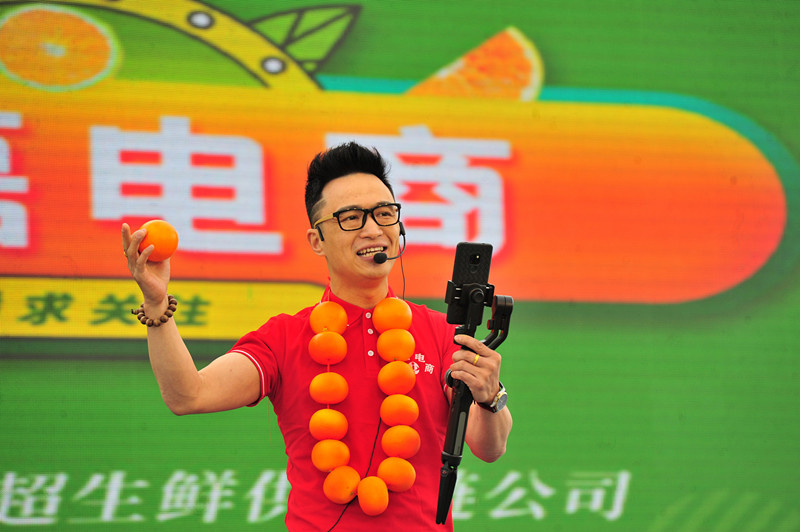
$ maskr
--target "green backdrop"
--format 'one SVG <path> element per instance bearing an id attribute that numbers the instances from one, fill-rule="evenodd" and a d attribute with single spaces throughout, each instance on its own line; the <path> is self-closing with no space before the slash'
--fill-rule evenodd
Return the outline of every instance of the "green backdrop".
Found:
<path id="1" fill-rule="evenodd" d="M 800 277 L 793 250 L 781 248 L 757 279 L 713 298 L 676 305 L 629 305 L 516 301 L 509 338 L 503 346 L 503 376 L 515 422 L 506 456 L 492 465 L 467 457 L 461 468 L 453 515 L 457 530 L 800 531 L 796 486 L 800 483 L 800 396 L 797 321 L 800 310 Z M 61 530 L 198 530 L 281 529 L 285 486 L 280 475 L 285 463 L 281 436 L 269 407 L 193 417 L 175 417 L 163 405 L 147 361 L 145 341 L 29 339 L 0 336 L 0 474 L 4 474 L 0 526 L 24 528 L 36 524 L 21 517 L 20 501 L 27 499 L 46 528 Z M 577 90 L 619 99 L 633 93 L 667 94 L 707 101 L 747 118 L 771 134 L 795 161 L 800 155 L 800 3 L 793 1 L 513 1 L 490 4 L 474 0 L 388 2 L 361 0 L 358 23 L 316 75 L 324 88 L 400 92 L 509 25 L 515 25 L 536 44 L 546 62 L 546 77 L 541 99 L 566 98 Z M 254 81 L 212 57 L 212 52 L 159 26 L 100 11 L 96 16 L 117 30 L 127 56 L 117 78 L 250 84 Z M 214 0 L 213 5 L 246 19 L 314 3 L 295 1 Z M 200 366 L 227 348 L 231 342 L 189 342 Z M 797 232 L 797 212 L 789 211 L 787 234 Z M 68 487 L 50 498 L 43 486 L 57 487 L 63 479 Z M 25 499 L 19 490 L 28 487 L 39 496 Z M 420 301 L 444 309 L 443 301 Z"/>

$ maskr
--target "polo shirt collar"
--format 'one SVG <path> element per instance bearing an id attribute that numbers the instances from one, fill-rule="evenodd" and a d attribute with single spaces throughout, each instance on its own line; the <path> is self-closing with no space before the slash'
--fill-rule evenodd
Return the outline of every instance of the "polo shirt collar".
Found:
<path id="1" fill-rule="evenodd" d="M 356 305 L 350 303 L 336 296 L 331 290 L 330 285 L 328 285 L 325 290 L 320 301 L 332 301 L 338 303 L 345 309 L 348 319 L 348 324 L 351 324 L 362 317 L 365 312 L 371 312 L 373 309 L 364 309 Z M 391 287 L 389 287 L 387 297 L 396 297 Z"/>

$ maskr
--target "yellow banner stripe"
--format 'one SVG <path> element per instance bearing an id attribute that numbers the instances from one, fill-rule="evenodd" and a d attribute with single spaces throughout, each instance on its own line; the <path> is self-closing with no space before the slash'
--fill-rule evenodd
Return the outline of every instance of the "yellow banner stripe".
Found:
<path id="1" fill-rule="evenodd" d="M 0 277 L 0 337 L 144 338 L 146 328 L 138 322 L 129 309 L 139 307 L 142 300 L 140 291 L 133 280 L 24 277 Z M 306 283 L 183 281 L 177 280 L 170 283 L 170 291 L 178 300 L 178 309 L 174 317 L 185 339 L 203 339 L 214 340 L 237 339 L 247 332 L 261 326 L 269 317 L 281 313 L 292 314 L 319 301 L 324 287 Z"/>

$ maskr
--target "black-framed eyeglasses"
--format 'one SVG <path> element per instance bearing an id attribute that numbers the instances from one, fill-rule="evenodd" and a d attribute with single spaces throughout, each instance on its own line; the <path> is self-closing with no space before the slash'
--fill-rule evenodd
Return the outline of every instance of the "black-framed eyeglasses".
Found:
<path id="1" fill-rule="evenodd" d="M 398 203 L 384 203 L 368 209 L 357 208 L 353 207 L 342 209 L 318 220 L 313 226 L 315 229 L 322 223 L 331 219 L 336 219 L 341 229 L 345 231 L 354 231 L 362 229 L 366 223 L 367 215 L 371 215 L 374 221 L 380 226 L 391 226 L 397 224 L 400 220 L 400 211 L 401 205 Z"/>

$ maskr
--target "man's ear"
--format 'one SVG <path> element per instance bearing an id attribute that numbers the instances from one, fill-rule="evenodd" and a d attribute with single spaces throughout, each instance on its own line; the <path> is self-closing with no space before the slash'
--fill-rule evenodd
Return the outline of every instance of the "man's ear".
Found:
<path id="1" fill-rule="evenodd" d="M 314 253 L 320 256 L 325 256 L 324 247 L 322 239 L 318 229 L 308 229 L 306 234 L 308 242 L 311 248 Z"/>

